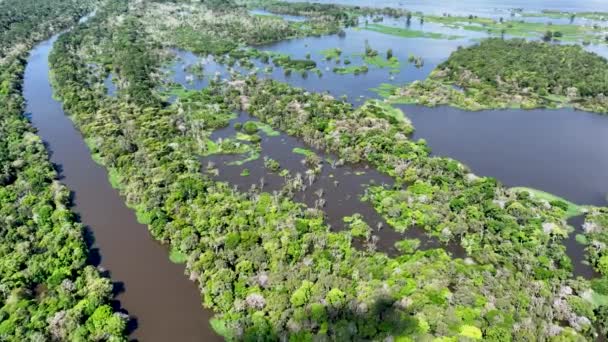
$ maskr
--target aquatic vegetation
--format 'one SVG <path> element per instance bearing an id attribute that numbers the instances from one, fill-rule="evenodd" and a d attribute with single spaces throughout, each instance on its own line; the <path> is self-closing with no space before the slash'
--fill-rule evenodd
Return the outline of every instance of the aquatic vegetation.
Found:
<path id="1" fill-rule="evenodd" d="M 551 37 L 559 40 L 577 42 L 587 41 L 588 42 L 602 42 L 608 30 L 598 26 L 589 26 L 566 24 L 543 23 L 512 20 L 497 20 L 473 16 L 466 17 L 460 16 L 448 16 L 450 15 L 439 16 L 425 15 L 424 20 L 428 22 L 439 23 L 451 28 L 463 29 L 468 31 L 485 32 L 495 36 L 506 36 L 528 38 L 542 38 L 548 31 L 552 33 Z"/>
<path id="2" fill-rule="evenodd" d="M 403 103 L 414 103 L 432 106 L 446 104 L 469 110 L 476 110 L 492 108 L 522 108 L 526 109 L 542 107 L 553 108 L 569 106 L 584 110 L 602 113 L 608 113 L 608 83 L 605 82 L 608 63 L 604 58 L 592 53 L 584 51 L 579 45 L 556 45 L 540 42 L 528 42 L 521 40 L 488 39 L 475 46 L 460 49 L 453 53 L 447 61 L 438 66 L 424 82 L 417 81 L 403 88 L 393 90 L 389 97 L 391 101 Z M 392 90 L 384 87 L 383 94 Z"/>
<path id="3" fill-rule="evenodd" d="M 321 53 L 327 61 L 328 60 L 339 60 L 340 57 L 342 53 L 342 50 L 339 48 L 329 48 L 331 49 L 322 50 Z"/>
<path id="4" fill-rule="evenodd" d="M 523 17 L 539 17 L 557 19 L 569 19 L 573 22 L 576 18 L 580 18 L 592 20 L 607 21 L 608 19 L 608 13 L 604 12 L 572 12 L 552 10 L 543 10 L 539 12 L 528 12 L 520 11 L 514 12 Z"/>
<path id="5" fill-rule="evenodd" d="M 358 75 L 361 74 L 366 73 L 370 70 L 369 69 L 367 65 L 355 66 L 357 65 L 350 65 L 352 66 L 342 67 L 335 67 L 331 70 L 335 73 L 343 75 L 350 74 Z"/>
<path id="6" fill-rule="evenodd" d="M 459 39 L 463 36 L 449 35 L 440 33 L 424 31 L 415 30 L 407 28 L 402 28 L 377 24 L 369 24 L 364 27 L 367 30 L 396 36 L 406 38 L 419 38 L 442 39 L 446 39 L 450 40 Z"/>
<path id="7" fill-rule="evenodd" d="M 312 150 L 303 148 L 294 148 L 293 151 L 293 153 L 298 154 L 305 156 L 308 156 L 315 155 L 315 154 Z"/>
<path id="8" fill-rule="evenodd" d="M 256 123 L 258 129 L 268 136 L 271 137 L 280 135 L 280 132 L 279 132 L 275 130 L 269 125 L 263 123 L 257 122 Z"/>
<path id="9" fill-rule="evenodd" d="M 558 196 L 536 189 L 529 188 L 523 187 L 515 187 L 510 189 L 517 192 L 520 191 L 524 191 L 528 192 L 532 196 L 538 199 L 547 201 L 548 205 L 559 206 L 566 211 L 567 217 L 571 217 L 583 214 L 587 209 L 583 206 L 578 205 Z"/>

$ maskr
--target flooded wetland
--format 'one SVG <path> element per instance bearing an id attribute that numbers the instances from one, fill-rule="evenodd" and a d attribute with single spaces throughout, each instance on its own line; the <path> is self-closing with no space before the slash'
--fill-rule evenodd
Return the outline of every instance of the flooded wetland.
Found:
<path id="1" fill-rule="evenodd" d="M 416 340 L 436 338 L 506 340 L 526 340 L 531 337 L 601 339 L 608 329 L 608 257 L 604 240 L 608 240 L 608 121 L 606 97 L 581 81 L 569 87 L 563 85 L 571 75 L 531 63 L 556 78 L 549 83 L 528 69 L 504 75 L 483 75 L 497 63 L 478 57 L 483 44 L 517 44 L 546 55 L 564 53 L 587 57 L 585 65 L 603 65 L 608 54 L 608 7 L 600 1 L 474 1 L 459 5 L 420 1 L 320 1 L 315 5 L 296 2 L 254 1 L 219 9 L 211 5 L 162 3 L 103 6 L 93 17 L 32 47 L 23 74 L 24 113 L 44 144 L 60 181 L 70 189 L 70 209 L 82 225 L 89 249 L 88 262 L 113 283 L 111 312 L 122 313 L 124 340 L 149 341 L 290 340 Z M 61 311 L 48 320 L 55 339 L 65 313 Z M 592 71 L 582 70 L 588 83 L 601 81 Z M 11 315 L 0 312 L 0 341 L 3 337 L 3 320 Z"/>

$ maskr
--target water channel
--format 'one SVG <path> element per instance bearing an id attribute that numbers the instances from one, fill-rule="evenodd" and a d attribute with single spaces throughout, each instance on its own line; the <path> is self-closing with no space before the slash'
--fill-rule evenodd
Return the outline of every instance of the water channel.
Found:
<path id="1" fill-rule="evenodd" d="M 131 338 L 144 341 L 208 341 L 221 340 L 210 330 L 209 321 L 212 313 L 202 308 L 198 287 L 184 275 L 184 265 L 170 263 L 167 249 L 153 240 L 146 227 L 137 222 L 134 212 L 125 206 L 123 198 L 110 186 L 105 169 L 94 163 L 81 135 L 63 111 L 60 103 L 53 99 L 49 76 L 48 55 L 57 36 L 36 45 L 29 56 L 24 78 L 24 95 L 27 102 L 26 111 L 38 133 L 46 144 L 51 156 L 51 161 L 57 166 L 61 179 L 73 192 L 73 209 L 87 226 L 94 241 L 93 248 L 100 266 L 106 269 L 114 282 L 120 307 L 125 309 L 134 320 L 129 324 L 132 331 Z"/>

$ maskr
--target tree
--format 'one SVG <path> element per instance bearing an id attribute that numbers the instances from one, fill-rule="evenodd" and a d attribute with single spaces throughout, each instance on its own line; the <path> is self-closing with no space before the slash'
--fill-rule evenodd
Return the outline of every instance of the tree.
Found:
<path id="1" fill-rule="evenodd" d="M 393 51 L 390 47 L 387 51 L 386 55 L 386 59 L 389 60 L 393 57 Z"/>

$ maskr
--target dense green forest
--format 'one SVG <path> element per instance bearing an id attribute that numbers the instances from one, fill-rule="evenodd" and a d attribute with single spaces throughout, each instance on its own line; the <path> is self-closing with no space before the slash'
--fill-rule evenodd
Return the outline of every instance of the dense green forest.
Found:
<path id="1" fill-rule="evenodd" d="M 185 257 L 188 276 L 199 284 L 204 305 L 217 313 L 212 326 L 228 339 L 260 340 L 325 338 L 337 340 L 394 338 L 403 341 L 438 338 L 445 340 L 484 339 L 492 341 L 593 339 L 597 330 L 606 328 L 605 298 L 608 294 L 605 279 L 593 281 L 572 277 L 572 264 L 562 243 L 568 234 L 566 202 L 535 199 L 526 192 L 508 190 L 494 179 L 477 177 L 459 162 L 446 158 L 431 157 L 424 141 L 411 141 L 412 124 L 380 103 L 370 102 L 358 108 L 323 94 L 309 93 L 278 82 L 239 77 L 227 83 L 211 82 L 211 86 L 199 92 L 183 92 L 174 104 L 163 102 L 159 88 L 149 93 L 136 84 L 162 84 L 155 76 L 166 50 L 155 40 L 159 37 L 147 20 L 131 15 L 135 8 L 123 13 L 124 20 L 116 24 L 113 11 L 100 11 L 94 19 L 59 38 L 51 58 L 54 85 L 71 118 L 81 130 L 96 160 L 109 169 L 111 183 L 118 188 L 154 237 Z M 288 190 L 270 193 L 258 190 L 239 191 L 200 172 L 200 156 L 217 152 L 217 145 L 208 139 L 212 131 L 227 125 L 235 110 L 245 110 L 274 128 L 304 139 L 309 145 L 335 153 L 347 163 L 367 162 L 397 180 L 395 188 L 371 187 L 366 199 L 397 229 L 406 230 L 417 224 L 443 241 L 461 244 L 469 256 L 465 259 L 452 257 L 444 248 L 417 250 L 415 240 L 398 241 L 401 253 L 393 258 L 375 250 L 356 248 L 354 231 L 330 231 L 321 214 L 293 201 Z M 105 95 L 95 63 L 103 63 L 104 70 L 112 70 L 122 85 L 116 98 Z M 168 31 L 159 36 L 168 41 L 172 33 Z"/>
<path id="2" fill-rule="evenodd" d="M 69 208 L 69 190 L 59 183 L 42 142 L 23 115 L 24 101 L 21 93 L 22 79 L 28 50 L 38 41 L 74 23 L 81 17 L 94 10 L 94 1 L 67 1 L 57 0 L 37 1 L 5 0 L 0 3 L 0 114 L 0 341 L 42 341 L 46 340 L 77 341 L 105 340 L 123 341 L 126 318 L 109 305 L 112 289 L 110 280 L 102 277 L 97 269 L 87 264 L 88 251 L 83 236 L 83 228 Z"/>
<path id="3" fill-rule="evenodd" d="M 586 51 L 579 45 L 559 45 L 543 42 L 516 39 L 508 40 L 495 38 L 485 40 L 471 47 L 458 49 L 424 81 L 414 83 L 402 89 L 396 89 L 390 94 L 395 101 L 410 102 L 428 105 L 449 104 L 465 109 L 476 110 L 490 108 L 499 108 L 520 107 L 527 108 L 572 106 L 576 108 L 602 113 L 608 113 L 608 62 L 605 58 Z"/>

